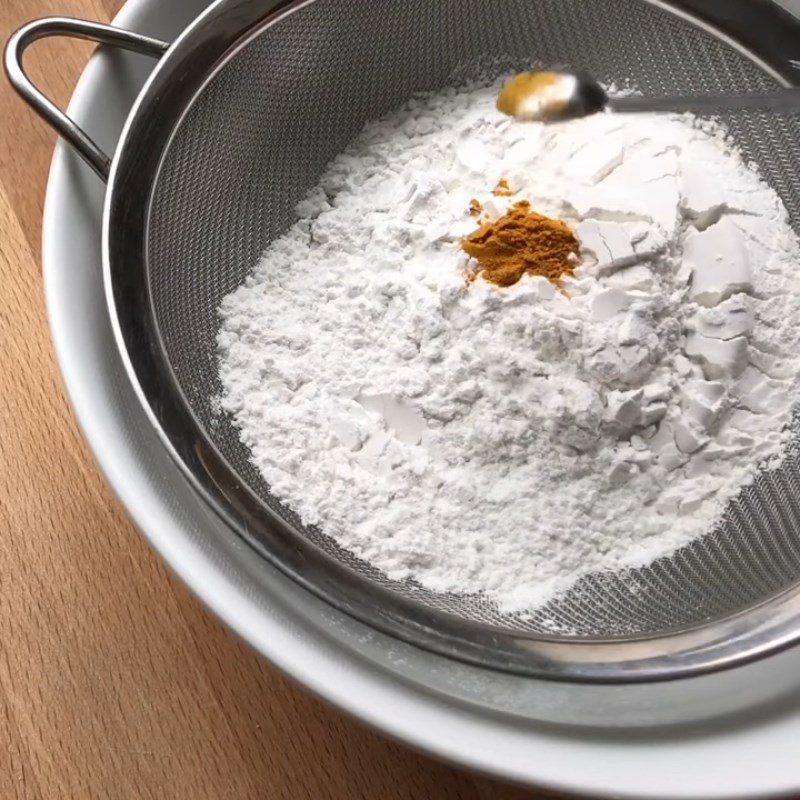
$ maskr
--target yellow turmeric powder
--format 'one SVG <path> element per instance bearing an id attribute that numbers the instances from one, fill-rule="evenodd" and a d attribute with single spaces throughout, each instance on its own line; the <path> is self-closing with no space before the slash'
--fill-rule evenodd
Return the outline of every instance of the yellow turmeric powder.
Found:
<path id="1" fill-rule="evenodd" d="M 504 287 L 513 285 L 525 274 L 544 276 L 558 287 L 563 277 L 571 275 L 578 260 L 579 248 L 578 241 L 564 222 L 532 212 L 528 201 L 519 201 L 506 214 L 493 222 L 485 222 L 474 232 L 461 241 L 461 245 L 465 252 L 476 259 L 478 266 L 473 278 L 479 274 L 486 280 Z"/>
<path id="2" fill-rule="evenodd" d="M 514 193 L 510 187 L 509 183 L 507 179 L 503 177 L 498 182 L 492 193 L 496 196 L 501 197 L 508 197 L 513 195 Z"/>

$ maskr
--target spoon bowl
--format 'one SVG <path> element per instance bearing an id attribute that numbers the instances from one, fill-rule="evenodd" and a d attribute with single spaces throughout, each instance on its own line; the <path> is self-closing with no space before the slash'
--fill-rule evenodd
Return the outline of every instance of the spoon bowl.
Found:
<path id="1" fill-rule="evenodd" d="M 503 113 L 522 121 L 558 121 L 583 117 L 604 110 L 609 102 L 607 93 L 600 83 L 586 73 L 575 73 L 556 71 L 532 71 L 518 74 L 506 81 L 497 99 L 497 108 Z"/>

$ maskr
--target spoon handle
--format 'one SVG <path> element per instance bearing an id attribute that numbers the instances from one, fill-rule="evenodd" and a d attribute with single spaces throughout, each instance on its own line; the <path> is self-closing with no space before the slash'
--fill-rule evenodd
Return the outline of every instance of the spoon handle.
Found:
<path id="1" fill-rule="evenodd" d="M 778 112 L 800 112 L 800 87 L 762 93 L 726 94 L 715 94 L 659 97 L 641 96 L 611 97 L 605 107 L 611 111 L 621 113 L 665 112 L 706 112 L 751 109 Z"/>

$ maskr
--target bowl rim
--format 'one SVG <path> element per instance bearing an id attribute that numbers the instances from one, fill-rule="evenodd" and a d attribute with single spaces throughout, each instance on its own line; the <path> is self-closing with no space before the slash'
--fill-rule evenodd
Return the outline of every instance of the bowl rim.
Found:
<path id="1" fill-rule="evenodd" d="M 614 796 L 633 799 L 790 797 L 800 784 L 800 767 L 794 746 L 800 726 L 800 709 L 785 703 L 780 713 L 764 714 L 747 730 L 727 723 L 671 738 L 653 727 L 639 733 L 633 743 L 616 736 L 591 738 L 566 727 L 522 725 L 497 714 L 483 714 L 463 704 L 449 703 L 405 677 L 404 667 L 424 656 L 447 668 L 445 661 L 371 632 L 347 615 L 332 610 L 262 560 L 227 561 L 227 552 L 238 553 L 233 537 L 214 537 L 211 520 L 148 426 L 119 361 L 102 301 L 99 233 L 102 197 L 96 178 L 61 141 L 56 146 L 48 182 L 42 233 L 44 282 L 50 328 L 58 363 L 75 416 L 104 477 L 151 546 L 204 604 L 276 666 L 327 701 L 398 740 L 450 762 L 532 786 L 585 796 Z M 90 126 L 99 114 L 109 119 L 109 96 L 131 73 L 117 73 L 103 54 L 96 54 L 83 74 L 68 109 L 77 120 Z M 168 8 L 158 0 L 129 0 L 114 21 L 122 27 L 157 30 Z M 773 658 L 747 669 L 741 688 L 765 682 L 761 670 Z M 113 144 L 115 123 L 103 121 L 102 141 Z M 784 666 L 795 673 L 800 653 Z M 549 685 L 526 680 L 544 694 Z M 263 580 L 252 577 L 256 567 Z"/>

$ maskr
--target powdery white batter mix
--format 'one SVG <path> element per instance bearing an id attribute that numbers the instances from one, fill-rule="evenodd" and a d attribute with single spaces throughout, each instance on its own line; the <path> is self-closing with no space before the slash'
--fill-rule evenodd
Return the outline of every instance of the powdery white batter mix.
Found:
<path id="1" fill-rule="evenodd" d="M 231 413 L 255 464 L 276 494 L 298 514 L 395 580 L 413 579 L 433 591 L 485 594 L 507 612 L 531 609 L 570 587 L 586 572 L 643 565 L 708 531 L 759 462 L 778 463 L 800 373 L 800 288 L 798 245 L 780 200 L 725 142 L 718 129 L 686 117 L 601 116 L 550 127 L 515 123 L 495 112 L 493 87 L 423 97 L 366 129 L 298 206 L 298 223 L 270 246 L 248 281 L 223 301 L 218 341 L 224 409 Z M 495 218 L 520 199 L 572 226 L 582 245 L 582 264 L 561 295 L 545 279 L 527 277 L 509 289 L 464 280 L 470 264 L 458 241 L 477 226 L 467 211 L 473 197 Z M 504 177 L 516 194 L 494 198 L 491 189 Z"/>

